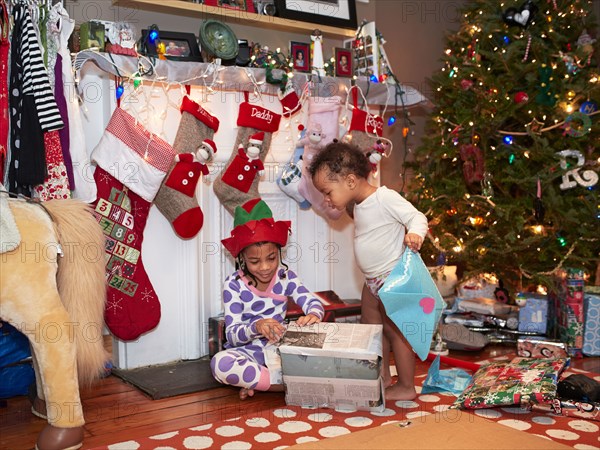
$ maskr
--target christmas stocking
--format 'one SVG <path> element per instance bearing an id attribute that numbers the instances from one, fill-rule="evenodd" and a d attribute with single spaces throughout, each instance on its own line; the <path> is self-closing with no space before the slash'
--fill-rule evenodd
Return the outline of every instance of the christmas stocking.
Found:
<path id="1" fill-rule="evenodd" d="M 292 116 L 301 110 L 301 104 L 300 99 L 294 89 L 293 83 L 288 79 L 285 86 L 284 92 L 279 94 L 280 99 L 282 106 L 282 115 L 287 118 Z"/>
<path id="2" fill-rule="evenodd" d="M 277 184 L 284 193 L 298 202 L 301 209 L 308 209 L 311 205 L 299 192 L 299 185 L 301 180 L 303 163 L 304 144 L 301 144 L 306 134 L 306 129 L 300 124 L 300 139 L 289 162 L 283 166 L 281 171 L 277 179 Z"/>
<path id="3" fill-rule="evenodd" d="M 210 162 L 217 149 L 212 139 L 219 126 L 219 120 L 210 114 L 200 105 L 185 96 L 181 106 L 182 117 L 173 146 L 174 150 L 179 154 L 187 153 L 174 159 L 168 173 L 153 202 L 172 225 L 175 232 L 180 238 L 187 239 L 194 237 L 200 230 L 203 224 L 203 214 L 196 198 L 196 187 L 201 173 L 208 174 L 206 163 Z"/>
<path id="4" fill-rule="evenodd" d="M 278 130 L 281 117 L 280 115 L 260 106 L 250 104 L 246 98 L 245 102 L 241 103 L 237 123 L 239 129 L 233 152 L 224 169 L 214 183 L 214 192 L 227 210 L 232 214 L 236 206 L 240 206 L 249 200 L 260 197 L 258 190 L 259 177 L 264 169 L 263 163 L 269 150 L 272 133 Z"/>
<path id="5" fill-rule="evenodd" d="M 311 97 L 309 101 L 308 117 L 309 125 L 305 137 L 298 142 L 305 144 L 304 148 L 302 174 L 298 188 L 300 195 L 308 201 L 316 212 L 330 219 L 335 220 L 341 216 L 342 212 L 329 207 L 325 201 L 324 196 L 314 187 L 311 176 L 308 170 L 315 155 L 327 144 L 338 138 L 339 126 L 339 118 L 342 102 L 341 97 Z"/>
<path id="6" fill-rule="evenodd" d="M 376 143 L 383 133 L 383 118 L 373 115 L 363 110 L 358 107 L 358 94 L 356 89 L 353 89 L 352 92 L 354 108 L 352 111 L 352 117 L 349 129 L 349 141 L 354 145 L 361 149 L 366 154 L 372 151 Z"/>
<path id="7" fill-rule="evenodd" d="M 143 234 L 151 204 L 174 157 L 174 152 L 170 145 L 135 122 L 134 118 L 118 107 L 113 114 L 101 139 L 91 156 L 98 166 L 94 174 L 98 195 L 95 205 L 95 215 L 106 236 L 105 255 L 107 260 L 106 271 L 108 286 L 105 319 L 107 326 L 114 335 L 123 340 L 133 340 L 156 326 L 160 319 L 160 304 L 153 287 L 145 271 L 141 256 Z"/>

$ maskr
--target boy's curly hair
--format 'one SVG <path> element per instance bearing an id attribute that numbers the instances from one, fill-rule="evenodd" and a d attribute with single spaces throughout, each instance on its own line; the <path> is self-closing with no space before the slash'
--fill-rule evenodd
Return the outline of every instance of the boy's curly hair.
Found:
<path id="1" fill-rule="evenodd" d="M 318 170 L 324 166 L 328 168 L 331 173 L 336 175 L 343 176 L 350 174 L 354 174 L 359 177 L 367 179 L 371 171 L 371 167 L 367 157 L 358 147 L 351 144 L 335 141 L 328 145 L 315 156 L 308 170 L 311 176 L 314 177 Z"/>

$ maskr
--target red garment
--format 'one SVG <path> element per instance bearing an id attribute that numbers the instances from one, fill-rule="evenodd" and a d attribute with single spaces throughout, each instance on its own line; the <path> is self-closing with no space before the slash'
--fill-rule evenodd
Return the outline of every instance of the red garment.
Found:
<path id="1" fill-rule="evenodd" d="M 258 171 L 264 171 L 264 166 L 261 160 L 257 158 L 256 159 L 250 160 L 244 149 L 240 147 L 238 153 L 224 173 L 222 179 L 223 182 L 233 187 L 242 192 L 247 193 L 251 186 Z"/>
<path id="2" fill-rule="evenodd" d="M 33 195 L 44 201 L 55 199 L 67 199 L 71 197 L 68 177 L 60 141 L 59 133 L 57 130 L 44 133 L 44 140 L 46 160 L 47 175 L 43 184 L 37 185 L 33 188 Z"/>
<path id="3" fill-rule="evenodd" d="M 0 19 L 0 183 L 3 183 L 4 169 L 7 156 L 7 152 L 9 129 L 9 106 L 8 87 L 9 83 L 8 76 L 9 71 L 8 62 L 8 57 L 10 46 L 9 35 L 9 24 L 7 12 L 7 6 L 5 2 L 0 0 L 0 8 L 2 12 Z"/>
<path id="4" fill-rule="evenodd" d="M 206 176 L 210 173 L 206 165 L 194 160 L 194 155 L 191 153 L 181 153 L 176 156 L 176 163 L 166 181 L 165 180 L 165 185 L 189 197 L 193 197 L 201 173 Z"/>

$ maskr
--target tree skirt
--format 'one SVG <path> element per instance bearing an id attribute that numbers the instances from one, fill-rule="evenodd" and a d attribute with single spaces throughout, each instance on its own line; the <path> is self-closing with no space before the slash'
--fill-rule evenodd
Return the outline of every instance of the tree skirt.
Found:
<path id="1" fill-rule="evenodd" d="M 387 401 L 385 410 L 380 413 L 361 411 L 341 412 L 323 408 L 311 409 L 289 406 L 261 411 L 253 411 L 241 416 L 222 421 L 202 424 L 193 427 L 96 448 L 113 450 L 154 449 L 277 449 L 292 445 L 334 437 L 381 425 L 409 421 L 417 421 L 425 415 L 438 414 L 442 420 L 456 420 L 459 414 L 474 414 L 514 429 L 541 436 L 572 447 L 583 449 L 600 448 L 599 433 L 600 423 L 575 417 L 565 417 L 545 412 L 529 411 L 516 407 L 511 407 L 464 411 L 448 409 L 455 399 L 454 395 L 436 394 L 421 394 L 413 401 Z M 565 376 L 574 373 L 583 373 L 600 381 L 600 376 L 586 372 L 573 370 L 566 371 Z M 427 373 L 422 372 L 416 378 L 418 393 Z"/>

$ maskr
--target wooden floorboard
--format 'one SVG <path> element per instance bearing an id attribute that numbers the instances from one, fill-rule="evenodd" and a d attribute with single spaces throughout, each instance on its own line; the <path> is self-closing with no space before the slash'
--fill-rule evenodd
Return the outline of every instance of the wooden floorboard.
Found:
<path id="1" fill-rule="evenodd" d="M 224 387 L 158 400 L 153 400 L 133 386 L 127 384 L 115 376 L 109 376 L 90 388 L 82 390 L 81 396 L 86 419 L 84 448 L 90 448 L 218 421 L 242 417 L 285 405 L 283 393 L 260 393 L 244 401 L 239 401 L 238 390 L 232 387 Z M 0 449 L 7 450 L 34 449 L 37 436 L 47 422 L 32 415 L 29 400 L 24 395 L 6 400 L 6 407 L 0 409 Z M 475 361 L 506 355 L 511 356 L 516 352 L 513 346 L 489 346 L 483 351 L 478 353 L 468 352 L 453 352 L 451 356 L 460 359 Z M 600 373 L 600 358 L 572 359 L 572 366 L 579 369 Z"/>

